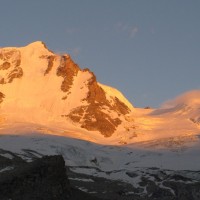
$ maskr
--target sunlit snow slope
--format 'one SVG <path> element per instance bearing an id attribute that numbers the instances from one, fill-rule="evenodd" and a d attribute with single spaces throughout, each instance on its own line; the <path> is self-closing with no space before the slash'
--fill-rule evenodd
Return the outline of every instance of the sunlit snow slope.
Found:
<path id="1" fill-rule="evenodd" d="M 136 140 L 141 143 L 145 143 L 152 147 L 159 146 L 170 148 L 174 146 L 183 146 L 187 143 L 189 144 L 193 141 L 197 140 L 199 138 L 200 130 L 200 90 L 196 90 L 192 91 L 186 93 L 179 96 L 173 100 L 168 101 L 163 104 L 161 108 L 152 110 L 150 109 L 144 110 L 146 109 L 136 109 L 136 111 L 132 117 L 134 116 L 137 135 Z"/>
<path id="2" fill-rule="evenodd" d="M 92 132 L 104 137 L 110 137 L 126 119 L 126 117 L 133 109 L 133 107 L 120 92 L 113 88 L 110 88 L 109 91 L 102 85 L 98 83 L 94 74 L 88 69 L 80 69 L 78 65 L 72 60 L 70 56 L 66 54 L 62 55 L 58 55 L 49 50 L 43 42 L 38 41 L 23 47 L 18 48 L 16 47 L 0 48 L 0 110 L 1 120 L 24 123 L 32 123 L 56 127 L 58 122 L 65 132 L 61 134 L 67 134 L 67 130 L 71 127 L 78 132 Z"/>
<path id="3" fill-rule="evenodd" d="M 6 134 L 7 127 L 12 133 L 40 132 L 59 135 L 83 139 L 102 144 L 132 144 L 136 145 L 171 147 L 173 145 L 182 145 L 189 141 L 194 140 L 199 133 L 200 123 L 200 93 L 198 90 L 187 93 L 171 101 L 169 101 L 159 109 L 150 109 L 134 108 L 130 102 L 117 89 L 98 83 L 94 74 L 88 69 L 82 69 L 66 54 L 60 55 L 56 54 L 49 50 L 43 42 L 38 41 L 30 44 L 24 47 L 9 47 L 0 49 L 0 120 L 1 128 L 0 132 Z"/>

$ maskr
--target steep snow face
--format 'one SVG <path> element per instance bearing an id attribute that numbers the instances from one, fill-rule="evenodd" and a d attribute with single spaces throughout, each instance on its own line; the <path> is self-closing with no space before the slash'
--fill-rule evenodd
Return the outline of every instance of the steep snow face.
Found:
<path id="1" fill-rule="evenodd" d="M 130 110 L 133 110 L 134 108 L 132 104 L 127 100 L 121 92 L 114 88 L 109 86 L 98 83 L 100 86 L 105 92 L 111 104 L 113 103 L 113 99 L 117 97 L 118 99 L 126 105 L 127 105 Z"/>
<path id="2" fill-rule="evenodd" d="M 99 131 L 105 136 L 110 136 L 116 131 L 118 126 L 125 120 L 125 115 L 130 113 L 133 107 L 118 90 L 111 89 L 115 92 L 111 92 L 104 86 L 100 86 L 97 82 L 95 75 L 89 69 L 81 70 L 77 64 L 66 54 L 60 56 L 49 50 L 43 42 L 38 41 L 23 47 L 18 48 L 14 47 L 0 48 L 0 114 L 10 120 L 21 122 L 29 122 L 43 124 L 47 124 L 57 122 L 66 123 L 66 128 L 70 122 L 75 126 L 86 129 L 90 131 Z"/>

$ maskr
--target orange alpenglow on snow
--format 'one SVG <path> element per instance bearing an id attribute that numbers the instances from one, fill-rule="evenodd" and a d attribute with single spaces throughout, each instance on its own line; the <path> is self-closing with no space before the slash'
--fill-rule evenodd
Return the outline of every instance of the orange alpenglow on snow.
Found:
<path id="1" fill-rule="evenodd" d="M 52 134 L 78 138 L 104 144 L 123 144 L 148 141 L 159 140 L 174 137 L 195 137 L 199 132 L 200 117 L 198 108 L 200 100 L 200 94 L 199 90 L 190 92 L 183 95 L 172 101 L 167 102 L 164 106 L 158 109 L 150 109 L 134 108 L 130 102 L 125 98 L 121 92 L 114 88 L 101 84 L 97 81 L 96 76 L 88 69 L 81 69 L 71 58 L 68 54 L 59 55 L 49 50 L 43 42 L 38 41 L 23 47 L 8 47 L 0 49 L 0 117 L 1 123 L 10 128 L 10 133 L 24 133 L 30 130 Z M 4 134 L 4 128 L 0 132 Z"/>

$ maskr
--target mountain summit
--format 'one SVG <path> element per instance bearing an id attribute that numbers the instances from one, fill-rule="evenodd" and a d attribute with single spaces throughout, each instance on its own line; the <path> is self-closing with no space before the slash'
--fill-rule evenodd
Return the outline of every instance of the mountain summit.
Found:
<path id="1" fill-rule="evenodd" d="M 0 113 L 2 118 L 19 122 L 27 122 L 43 124 L 57 122 L 70 124 L 89 131 L 97 131 L 107 137 L 111 136 L 120 124 L 124 121 L 126 117 L 134 108 L 122 94 L 117 90 L 108 86 L 103 85 L 97 82 L 96 77 L 89 69 L 81 69 L 72 59 L 69 54 L 59 55 L 49 50 L 43 42 L 38 41 L 23 47 L 9 47 L 0 49 Z"/>

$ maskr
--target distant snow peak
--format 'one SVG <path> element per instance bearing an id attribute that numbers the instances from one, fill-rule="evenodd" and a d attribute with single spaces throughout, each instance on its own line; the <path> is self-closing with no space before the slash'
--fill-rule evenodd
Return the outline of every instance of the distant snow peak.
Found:
<path id="1" fill-rule="evenodd" d="M 200 105 L 200 90 L 193 90 L 191 91 L 190 91 L 180 95 L 174 99 L 172 100 L 170 100 L 164 103 L 164 104 L 161 106 L 165 108 L 174 107 L 177 105 L 188 105 L 192 106 L 196 105 Z"/>

